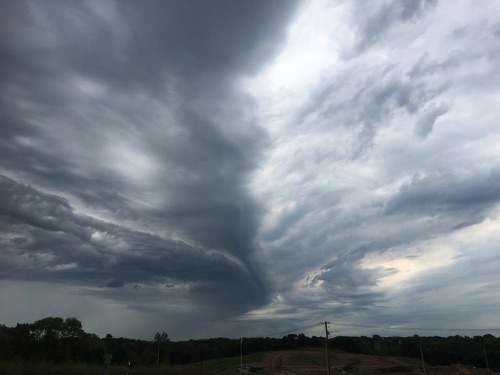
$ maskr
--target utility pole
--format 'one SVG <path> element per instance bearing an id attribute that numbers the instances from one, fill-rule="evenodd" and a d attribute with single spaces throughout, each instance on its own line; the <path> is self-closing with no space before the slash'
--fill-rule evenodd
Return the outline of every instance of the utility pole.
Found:
<path id="1" fill-rule="evenodd" d="M 240 342 L 240 374 L 243 374 L 243 363 L 242 354 L 243 352 L 242 347 L 243 337 L 241 337 Z"/>
<path id="2" fill-rule="evenodd" d="M 487 370 L 488 374 L 490 374 L 490 370 L 487 356 L 486 351 L 486 344 L 488 344 L 488 342 L 486 342 L 485 344 L 484 342 L 483 349 L 486 362 Z"/>
<path id="3" fill-rule="evenodd" d="M 423 355 L 422 348 L 421 344 L 419 344 L 421 356 L 422 364 L 423 371 L 423 375 L 426 375 L 425 368 L 424 359 Z"/>
<path id="4" fill-rule="evenodd" d="M 324 322 L 325 330 L 325 345 L 326 359 L 327 371 L 327 375 L 330 375 L 330 370 L 329 351 L 328 336 L 329 334 L 327 324 L 330 323 L 326 321 Z"/>

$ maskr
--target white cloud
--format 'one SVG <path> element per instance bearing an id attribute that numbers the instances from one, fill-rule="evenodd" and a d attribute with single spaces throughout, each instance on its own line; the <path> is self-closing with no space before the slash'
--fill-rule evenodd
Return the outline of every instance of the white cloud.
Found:
<path id="1" fill-rule="evenodd" d="M 394 20 L 360 51 L 353 50 L 366 20 L 376 21 L 383 8 L 380 4 L 367 7 L 367 14 L 357 18 L 355 3 L 330 3 L 312 2 L 303 6 L 299 15 L 289 27 L 287 44 L 280 55 L 258 75 L 245 81 L 245 87 L 259 102 L 260 120 L 272 135 L 273 147 L 255 175 L 253 187 L 266 209 L 258 237 L 263 253 L 260 261 L 270 263 L 269 272 L 276 291 L 283 291 L 283 299 L 288 300 L 293 296 L 302 296 L 288 307 L 305 305 L 305 295 L 312 296 L 318 304 L 338 303 L 322 291 L 323 280 L 303 291 L 304 279 L 324 274 L 323 265 L 363 247 L 363 256 L 345 261 L 353 268 L 354 277 L 364 271 L 392 270 L 378 276 L 377 286 L 368 288 L 373 293 L 382 293 L 388 298 L 403 298 L 392 293 L 390 288 L 404 288 L 420 275 L 465 264 L 455 258 L 463 251 L 472 258 L 480 259 L 474 247 L 494 236 L 489 231 L 475 243 L 465 241 L 474 232 L 499 226 L 484 216 L 476 224 L 451 232 L 453 224 L 438 210 L 430 214 L 391 217 L 384 215 L 384 205 L 415 179 L 429 182 L 436 176 L 449 175 L 465 186 L 470 176 L 498 171 L 496 144 L 497 132 L 494 123 L 496 89 L 487 84 L 486 80 L 495 78 L 498 46 L 493 46 L 491 2 L 484 10 L 470 2 L 461 2 L 456 6 L 446 1 L 427 7 L 409 21 Z M 431 194 L 453 195 L 450 179 Z M 274 302 L 262 311 L 280 310 Z M 444 305 L 443 312 L 452 307 Z"/>

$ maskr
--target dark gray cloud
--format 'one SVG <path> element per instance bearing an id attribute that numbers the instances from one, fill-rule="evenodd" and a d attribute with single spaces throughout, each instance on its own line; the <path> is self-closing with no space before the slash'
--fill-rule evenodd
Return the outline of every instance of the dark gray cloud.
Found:
<path id="1" fill-rule="evenodd" d="M 459 217 L 466 223 L 479 222 L 485 219 L 491 209 L 500 200 L 500 174 L 496 169 L 486 174 L 476 173 L 474 177 L 462 178 L 449 173 L 445 173 L 421 178 L 417 176 L 409 183 L 402 186 L 397 194 L 388 201 L 385 208 L 385 214 L 411 214 L 435 216 L 440 215 L 449 215 L 455 218 Z"/>
<path id="2" fill-rule="evenodd" d="M 379 280 L 392 272 L 398 272 L 394 269 L 386 270 L 381 267 L 376 269 L 366 269 L 361 266 L 360 261 L 367 252 L 374 249 L 357 249 L 357 252 L 347 253 L 340 253 L 336 259 L 330 261 L 321 268 L 320 273 L 312 278 L 311 283 L 321 283 L 321 287 L 326 291 L 330 299 L 337 301 L 339 303 L 340 311 L 345 312 L 345 305 L 356 306 L 356 308 L 366 308 L 373 305 L 378 302 L 382 301 L 386 298 L 383 293 L 371 290 L 370 289 L 378 284 Z"/>
<path id="3" fill-rule="evenodd" d="M 133 145 L 139 153 L 145 151 L 161 163 L 168 164 L 157 178 L 159 184 L 165 184 L 165 195 L 177 194 L 170 198 L 174 207 L 166 212 L 162 206 L 157 214 L 171 216 L 173 222 L 189 220 L 190 212 L 207 212 L 207 217 L 193 220 L 193 232 L 207 227 L 211 220 L 221 220 L 229 214 L 229 221 L 252 220 L 252 203 L 241 188 L 241 184 L 251 167 L 263 133 L 237 113 L 227 126 L 236 128 L 246 126 L 250 130 L 239 138 L 222 135 L 221 124 L 216 124 L 204 113 L 198 115 L 196 106 L 199 99 L 214 111 L 236 94 L 227 84 L 232 75 L 250 72 L 271 55 L 282 32 L 280 19 L 285 20 L 293 6 L 276 3 L 256 2 L 242 4 L 201 2 L 190 4 L 175 1 L 166 3 L 144 4 L 138 8 L 133 2 L 86 3 L 74 4 L 20 2 L 15 5 L 5 4 L 9 20 L 5 25 L 2 53 L 8 57 L 2 71 L 5 75 L 2 129 L 10 130 L 3 139 L 2 146 L 4 166 L 46 187 L 69 191 L 89 206 L 103 207 L 112 212 L 137 220 L 139 213 L 130 206 L 130 199 L 127 195 L 128 182 L 108 165 L 107 155 L 103 149 L 116 138 L 133 137 Z M 131 108 L 137 97 L 151 95 L 168 106 L 169 96 L 176 95 L 171 119 L 151 119 L 151 108 Z M 70 84 L 73 75 L 105 87 L 107 96 L 89 97 L 67 92 L 65 85 Z M 221 241 L 238 233 L 221 233 L 220 224 L 212 223 L 212 234 L 201 236 L 208 241 L 210 236 Z M 175 95 L 168 92 L 168 75 L 174 77 Z M 252 224 L 242 222 L 242 231 L 252 232 Z M 237 252 L 234 240 L 223 247 Z M 18 102 L 12 107 L 9 88 Z M 232 105 L 237 112 L 241 105 Z"/>
<path id="4" fill-rule="evenodd" d="M 252 100 L 232 87 L 235 78 L 253 73 L 277 52 L 284 37 L 285 25 L 295 6 L 295 2 L 246 2 L 178 1 L 141 4 L 115 1 L 73 3 L 20 1 L 2 4 L 0 121 L 3 136 L 0 142 L 3 260 L 1 274 L 3 278 L 56 282 L 69 282 L 88 287 L 101 287 L 93 293 L 111 293 L 112 298 L 121 300 L 120 293 L 131 288 L 140 294 L 142 286 L 170 285 L 170 291 L 185 287 L 195 304 L 229 316 L 263 304 L 268 295 L 264 274 L 254 268 L 252 258 L 259 208 L 245 187 L 249 174 L 255 167 L 266 141 L 265 133 L 251 115 Z"/>
<path id="5" fill-rule="evenodd" d="M 61 4 L 51 0 L 41 5 L 34 2 L 23 1 L 16 4 L 4 4 L 4 31 L 3 36 L 4 73 L 16 72 L 20 78 L 24 75 L 45 75 L 39 79 L 56 78 L 61 72 L 56 68 L 69 69 L 109 83 L 123 89 L 139 86 L 149 90 L 153 88 L 164 90 L 162 74 L 178 76 L 189 91 L 183 95 L 196 95 L 199 89 L 220 85 L 220 80 L 226 80 L 235 72 L 252 72 L 275 51 L 277 44 L 273 42 L 283 35 L 282 23 L 289 17 L 295 3 L 272 2 L 246 2 L 242 4 L 231 2 L 198 1 L 190 4 L 180 1 L 143 4 L 139 7 L 134 1 L 116 2 L 88 2 L 76 4 Z"/>
<path id="6" fill-rule="evenodd" d="M 263 303 L 267 293 L 262 281 L 249 269 L 221 253 L 191 246 L 183 242 L 167 240 L 151 234 L 132 230 L 83 215 L 75 213 L 66 200 L 54 195 L 46 194 L 2 176 L 1 181 L 2 232 L 6 235 L 2 240 L 4 250 L 1 275 L 5 278 L 55 282 L 64 280 L 87 286 L 115 288 L 127 287 L 132 288 L 139 283 L 146 285 L 170 285 L 190 283 L 187 292 L 199 297 L 212 309 L 222 308 L 226 314 Z"/>

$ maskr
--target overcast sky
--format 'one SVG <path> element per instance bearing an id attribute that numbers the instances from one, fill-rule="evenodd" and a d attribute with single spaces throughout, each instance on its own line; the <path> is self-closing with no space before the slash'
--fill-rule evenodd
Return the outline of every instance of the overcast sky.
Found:
<path id="1" fill-rule="evenodd" d="M 324 321 L 332 322 L 331 330 L 343 335 L 483 334 L 500 332 L 500 8 L 499 1 L 330 1 L 122 1 L 2 1 L 0 5 L 0 283 L 0 323 L 10 326 L 51 316 L 78 317 L 87 332 L 151 340 L 156 331 L 166 331 L 173 340 L 216 337 L 281 336 L 291 332 L 322 335 L 321 325 L 306 331 L 302 328 Z"/>

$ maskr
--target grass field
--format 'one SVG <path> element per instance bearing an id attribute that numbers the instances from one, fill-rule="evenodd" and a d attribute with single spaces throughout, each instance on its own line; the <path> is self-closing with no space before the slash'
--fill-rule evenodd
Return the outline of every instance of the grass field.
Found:
<path id="1" fill-rule="evenodd" d="M 103 371 L 102 366 L 82 364 L 61 364 L 59 365 L 47 363 L 26 363 L 8 362 L 4 361 L 0 363 L 0 374 L 3 375 L 102 375 Z M 161 367 L 157 368 L 140 367 L 129 370 L 129 375 L 164 375 L 169 374 L 188 375 L 188 372 L 176 371 L 172 368 Z M 109 375 L 123 375 L 127 374 L 127 368 L 124 366 L 111 366 L 109 370 Z"/>
<path id="2" fill-rule="evenodd" d="M 275 374 L 286 375 L 326 375 L 326 355 L 321 349 L 304 349 L 300 350 L 265 352 L 243 356 L 243 366 L 252 367 L 252 374 L 267 375 Z M 422 373 L 422 365 L 421 360 L 413 358 L 373 356 L 353 354 L 339 351 L 330 351 L 331 375 L 416 375 Z M 241 361 L 240 357 L 230 357 L 177 366 L 164 366 L 159 368 L 149 367 L 137 367 L 130 370 L 128 375 L 238 375 L 238 369 Z M 0 363 L 0 375 L 103 375 L 102 367 L 97 365 L 71 364 L 57 365 L 45 363 L 23 363 L 4 361 Z M 426 365 L 426 373 L 432 375 L 443 375 L 472 374 L 471 369 L 466 366 L 458 365 L 435 367 Z M 109 375 L 126 375 L 128 369 L 124 366 L 111 366 Z"/>
<path id="3" fill-rule="evenodd" d="M 130 370 L 128 375 L 228 375 L 237 373 L 237 368 L 240 367 L 240 357 L 234 357 L 230 358 L 226 358 L 195 363 L 187 365 L 175 366 L 161 366 L 160 368 L 150 367 L 137 367 Z M 103 371 L 102 366 L 81 364 L 63 364 L 59 365 L 47 363 L 34 363 L 26 362 L 22 363 L 11 361 L 0 361 L 0 375 L 102 375 Z M 109 375 L 127 375 L 127 368 L 124 366 L 111 366 L 109 370 Z M 242 357 L 245 363 L 262 361 L 264 353 L 256 353 Z"/>

